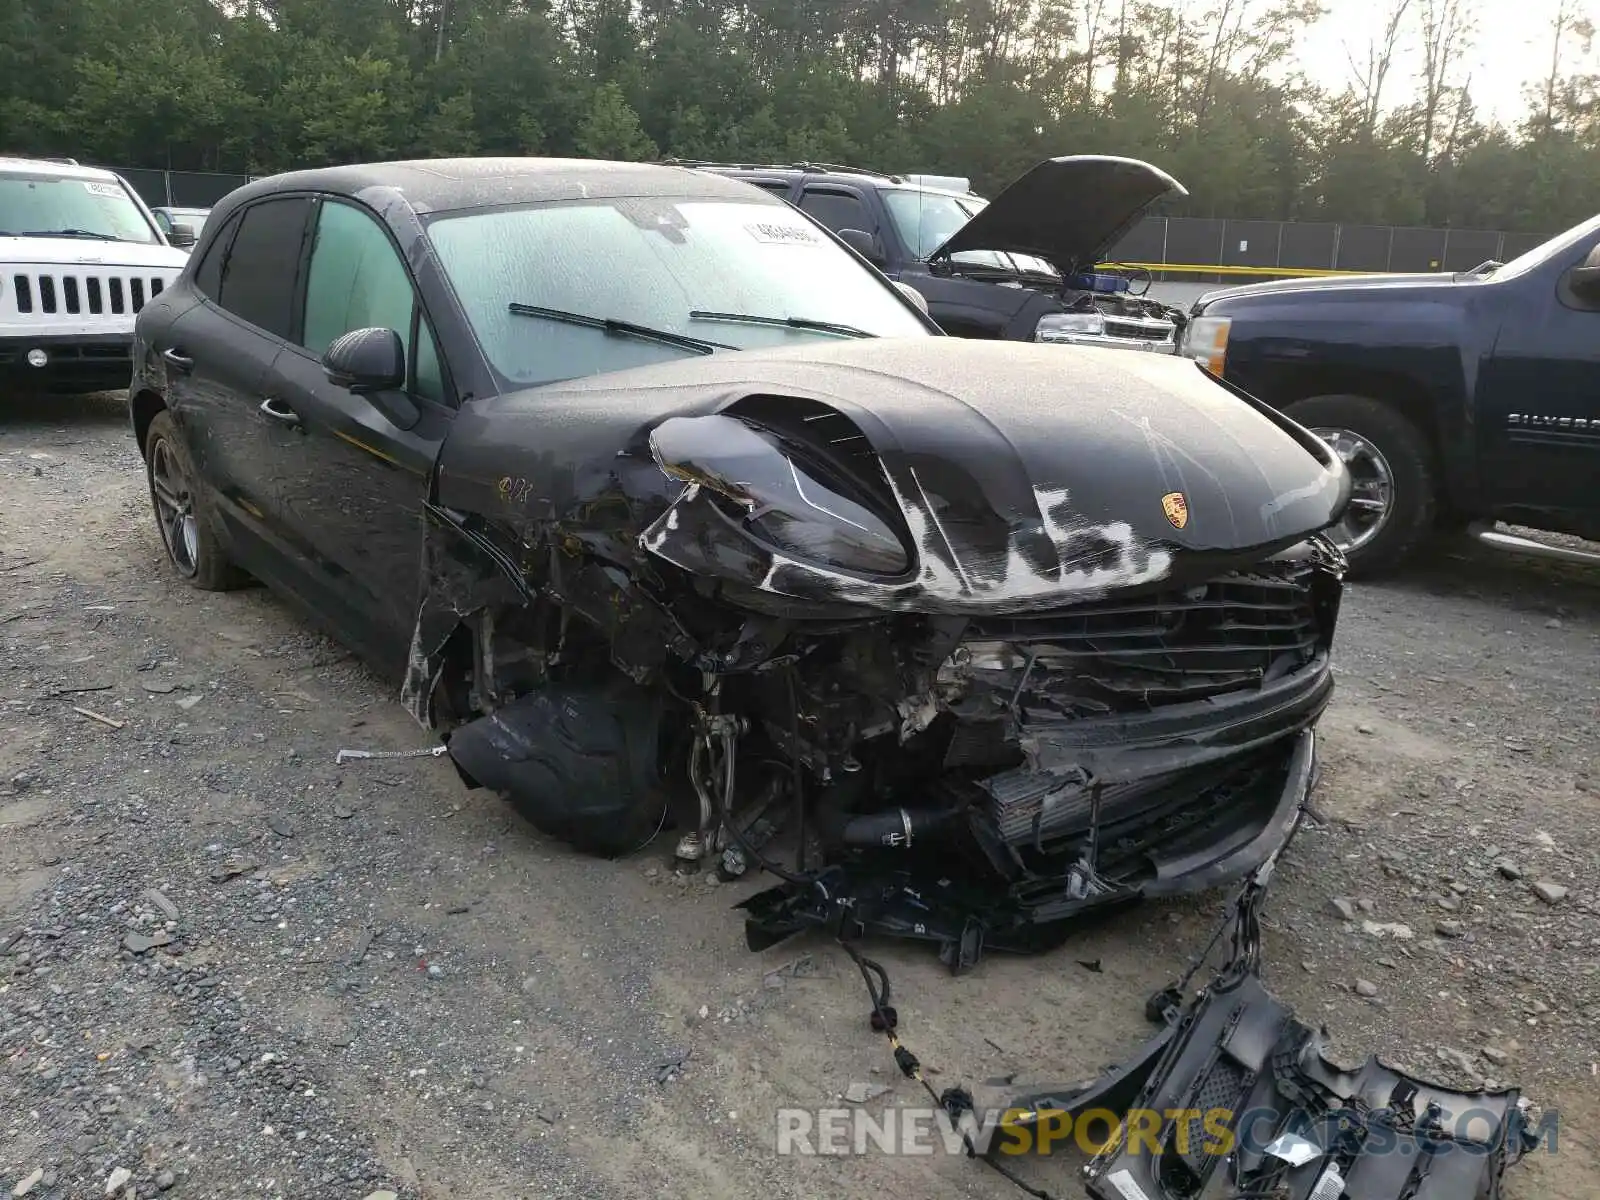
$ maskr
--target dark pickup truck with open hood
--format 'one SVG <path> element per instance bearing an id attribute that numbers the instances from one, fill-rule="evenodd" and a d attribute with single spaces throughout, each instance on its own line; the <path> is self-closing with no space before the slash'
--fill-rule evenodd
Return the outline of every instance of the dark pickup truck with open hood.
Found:
<path id="1" fill-rule="evenodd" d="M 856 168 L 807 163 L 784 166 L 686 164 L 744 181 L 787 200 L 830 229 L 872 265 L 921 296 L 930 315 L 946 333 L 956 337 L 1085 345 L 1172 354 L 1184 319 L 1183 312 L 1142 295 L 1150 281 L 1099 266 L 1121 237 L 1158 201 L 1188 194 L 1174 178 L 1146 162 L 1111 156 L 1085 155 L 1047 159 L 1031 168 L 990 201 L 971 192 L 966 179 L 921 175 L 884 175 Z"/>
<path id="2" fill-rule="evenodd" d="M 1181 352 L 1311 428 L 1335 446 L 1351 472 L 1355 494 L 1333 537 L 1347 554 L 1353 574 L 1374 574 L 1401 563 L 1438 525 L 1466 526 L 1479 541 L 1497 548 L 1593 563 L 1599 555 L 1524 538 L 1493 526 L 1495 521 L 1600 540 L 1600 243 L 1598 216 L 1507 262 L 1456 274 L 1367 276 L 1280 281 L 1220 291 L 1202 297 L 1192 308 Z"/>

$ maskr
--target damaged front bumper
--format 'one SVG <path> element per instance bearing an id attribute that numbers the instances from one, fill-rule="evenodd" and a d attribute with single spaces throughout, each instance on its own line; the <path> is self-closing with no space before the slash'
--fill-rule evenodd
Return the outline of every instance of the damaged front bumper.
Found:
<path id="1" fill-rule="evenodd" d="M 1242 879 L 1286 844 L 1296 828 L 1316 775 L 1315 725 L 1332 696 L 1331 638 L 1340 598 L 1340 564 L 1311 543 L 1270 562 L 1195 587 L 1046 613 L 974 620 L 936 676 L 943 722 L 920 735 L 909 717 L 902 742 L 935 736 L 940 769 L 906 787 L 862 797 L 867 771 L 839 782 L 837 808 L 880 813 L 864 830 L 881 838 L 845 837 L 847 849 L 815 883 L 789 882 L 747 900 L 747 941 L 756 949 L 808 926 L 933 940 L 956 971 L 974 964 L 985 948 L 1030 953 L 1060 942 L 1067 922 L 1089 911 L 1144 898 L 1211 889 Z"/>
<path id="2" fill-rule="evenodd" d="M 954 869 L 943 852 L 899 869 L 880 851 L 832 865 L 811 882 L 787 882 L 745 900 L 747 945 L 757 951 L 805 928 L 825 928 L 849 937 L 872 933 L 931 941 L 954 972 L 972 968 L 987 949 L 1028 954 L 1055 945 L 1065 937 L 1073 919 L 1093 910 L 1151 897 L 1212 889 L 1243 879 L 1282 850 L 1297 829 L 1316 775 L 1316 737 L 1311 725 L 1324 707 L 1330 682 L 1313 680 L 1315 686 L 1287 706 L 1269 706 L 1253 718 L 1292 723 L 1263 749 L 1244 739 L 1245 750 L 1207 760 L 1204 748 L 1168 746 L 1152 753 L 1188 756 L 1188 764 L 1153 795 L 1154 804 L 1126 817 L 1090 825 L 1047 874 L 999 838 L 991 819 L 979 809 L 969 815 L 970 844 L 980 849 L 987 872 Z M 1248 736 L 1251 720 L 1231 727 Z M 983 886 L 982 873 L 1000 879 Z"/>

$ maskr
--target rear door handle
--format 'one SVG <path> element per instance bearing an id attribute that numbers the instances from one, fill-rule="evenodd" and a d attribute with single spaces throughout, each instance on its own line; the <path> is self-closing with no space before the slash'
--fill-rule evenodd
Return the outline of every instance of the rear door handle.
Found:
<path id="1" fill-rule="evenodd" d="M 184 355 L 171 348 L 162 351 L 162 357 L 167 364 L 179 371 L 185 373 L 192 371 L 195 361 L 190 357 Z"/>
<path id="2" fill-rule="evenodd" d="M 302 426 L 302 421 L 298 414 L 283 401 L 275 397 L 267 397 L 261 403 L 258 409 L 259 413 L 269 419 L 281 424 L 292 427 Z"/>

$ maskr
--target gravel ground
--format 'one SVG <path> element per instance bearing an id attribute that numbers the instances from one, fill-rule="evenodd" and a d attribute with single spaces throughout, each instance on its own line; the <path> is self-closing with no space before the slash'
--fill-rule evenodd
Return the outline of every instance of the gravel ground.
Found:
<path id="1" fill-rule="evenodd" d="M 338 748 L 401 750 L 429 744 L 379 681 L 264 590 L 202 596 L 166 573 L 121 404 L 103 399 L 0 402 L 0 1195 L 362 1198 L 381 1191 L 439 1200 L 550 1196 L 1013 1197 L 1007 1183 L 960 1157 L 778 1157 L 775 1110 L 835 1106 L 852 1083 L 891 1088 L 869 1108 L 918 1101 L 866 1024 L 864 995 L 847 959 L 819 938 L 749 954 L 732 903 L 762 883 L 716 886 L 671 877 L 666 841 L 620 863 L 581 858 L 534 833 L 494 798 L 464 790 L 445 761 L 415 759 L 334 764 Z M 1265 977 L 1304 1018 L 1327 1023 L 1344 1057 L 1380 1056 L 1450 1082 L 1512 1081 L 1560 1119 L 1559 1153 L 1533 1155 L 1506 1178 L 1512 1198 L 1595 1196 L 1600 1112 L 1600 768 L 1596 756 L 1600 572 L 1444 551 L 1400 582 L 1349 589 L 1339 643 L 1340 692 L 1325 721 L 1321 817 L 1292 846 L 1268 899 Z M 1207 938 L 1221 902 L 1213 896 L 1122 913 L 1040 959 L 993 958 L 956 980 L 917 946 L 879 945 L 894 979 L 904 1038 L 943 1084 L 1003 1077 L 1074 1079 L 1096 1072 L 1145 1035 L 1138 999 L 1171 979 Z M 1069 1161 L 1029 1162 L 1030 1176 L 1062 1197 L 1081 1194 Z"/>

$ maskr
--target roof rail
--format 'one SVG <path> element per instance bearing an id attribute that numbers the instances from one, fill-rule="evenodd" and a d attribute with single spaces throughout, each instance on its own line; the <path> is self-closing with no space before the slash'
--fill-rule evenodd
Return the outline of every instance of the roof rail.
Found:
<path id="1" fill-rule="evenodd" d="M 64 157 L 6 153 L 0 152 L 0 158 L 8 158 L 23 161 L 47 162 L 61 165 L 80 166 L 81 164 L 74 158 Z"/>
<path id="2" fill-rule="evenodd" d="M 858 174 L 885 179 L 895 182 L 901 182 L 902 178 L 899 174 L 887 173 L 849 165 L 808 162 L 795 164 L 802 168 L 823 173 L 841 173 Z"/>
<path id="3" fill-rule="evenodd" d="M 803 161 L 784 163 L 726 162 L 670 157 L 660 160 L 660 164 L 694 168 L 706 168 L 785 171 L 795 170 L 823 174 L 857 174 L 901 183 L 901 176 L 870 169 L 846 165 Z"/>

